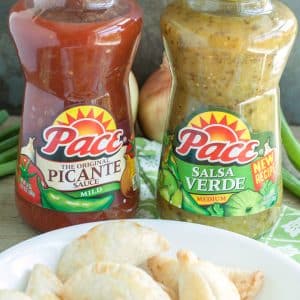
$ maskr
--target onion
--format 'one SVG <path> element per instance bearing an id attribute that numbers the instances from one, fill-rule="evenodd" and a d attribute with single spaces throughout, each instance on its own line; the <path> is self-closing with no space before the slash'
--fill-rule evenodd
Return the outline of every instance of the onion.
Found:
<path id="1" fill-rule="evenodd" d="M 139 123 L 146 137 L 157 141 L 162 142 L 164 131 L 166 125 L 167 117 L 169 106 L 169 101 L 171 89 L 172 79 L 168 62 L 166 56 L 164 56 L 163 62 L 159 69 L 154 72 L 147 80 L 143 86 L 140 93 L 139 104 L 139 114 L 138 112 Z"/>
<path id="2" fill-rule="evenodd" d="M 132 113 L 132 117 L 133 123 L 135 123 L 137 116 L 138 109 L 139 95 L 139 90 L 137 82 L 133 72 L 130 72 L 129 77 L 129 86 L 130 98 Z"/>

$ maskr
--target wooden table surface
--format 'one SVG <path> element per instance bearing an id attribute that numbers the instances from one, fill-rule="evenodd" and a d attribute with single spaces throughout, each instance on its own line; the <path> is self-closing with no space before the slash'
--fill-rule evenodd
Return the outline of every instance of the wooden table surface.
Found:
<path id="1" fill-rule="evenodd" d="M 16 209 L 14 199 L 14 177 L 10 176 L 0 180 L 0 251 L 7 249 L 7 248 L 38 234 L 39 233 L 33 230 L 23 222 Z M 284 203 L 292 207 L 300 209 L 300 200 L 289 193 L 290 192 L 284 191 Z M 300 141 L 300 127 L 293 127 L 293 131 Z M 16 121 L 18 118 L 10 118 L 7 125 Z"/>

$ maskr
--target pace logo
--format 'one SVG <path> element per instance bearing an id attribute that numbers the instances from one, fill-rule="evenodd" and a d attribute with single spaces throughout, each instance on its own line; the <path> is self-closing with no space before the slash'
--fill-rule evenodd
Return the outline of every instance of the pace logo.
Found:
<path id="1" fill-rule="evenodd" d="M 122 129 L 118 129 L 116 124 L 113 118 L 109 112 L 99 107 L 93 106 L 78 106 L 69 109 L 60 114 L 56 119 L 53 124 L 45 129 L 43 133 L 43 139 L 45 143 L 41 150 L 43 154 L 50 156 L 55 154 L 62 148 L 65 156 L 69 158 L 74 157 L 84 158 L 87 157 L 98 157 L 102 155 L 110 156 L 115 154 L 122 148 L 124 132 Z"/>
<path id="2" fill-rule="evenodd" d="M 188 123 L 186 127 L 180 129 L 177 136 L 177 146 L 175 150 L 178 155 L 184 158 L 192 154 L 197 161 L 202 161 L 210 163 L 219 163 L 223 165 L 234 164 L 243 165 L 248 164 L 256 159 L 258 155 L 258 151 L 255 151 L 260 144 L 260 142 L 251 138 L 251 134 L 249 128 L 241 119 L 234 115 L 223 111 L 207 111 L 197 115 Z"/>

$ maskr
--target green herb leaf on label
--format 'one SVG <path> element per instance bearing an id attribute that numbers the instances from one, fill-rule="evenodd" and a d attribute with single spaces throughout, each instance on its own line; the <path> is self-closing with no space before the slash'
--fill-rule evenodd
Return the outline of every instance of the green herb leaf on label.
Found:
<path id="1" fill-rule="evenodd" d="M 222 205 L 218 203 L 216 203 L 212 205 L 207 208 L 207 211 L 211 214 L 209 215 L 214 216 L 223 217 L 224 215 L 224 209 Z"/>
<path id="2" fill-rule="evenodd" d="M 273 206 L 277 201 L 278 197 L 278 185 L 269 180 L 267 181 L 266 181 L 260 191 L 263 197 L 263 205 L 268 208 Z"/>

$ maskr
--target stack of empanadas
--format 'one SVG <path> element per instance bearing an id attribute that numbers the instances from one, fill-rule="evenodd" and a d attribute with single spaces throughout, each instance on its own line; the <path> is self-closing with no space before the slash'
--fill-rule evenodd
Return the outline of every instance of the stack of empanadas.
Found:
<path id="1" fill-rule="evenodd" d="M 56 275 L 47 266 L 37 265 L 32 270 L 25 293 L 4 290 L 0 291 L 0 300 L 241 300 L 253 300 L 263 286 L 263 274 L 259 272 L 249 273 L 222 268 L 197 258 L 191 251 L 179 251 L 176 258 L 162 256 L 163 252 L 169 250 L 169 242 L 159 233 L 151 229 L 132 222 L 121 221 L 117 222 L 102 223 L 92 229 L 84 235 L 76 239 L 65 248 L 59 261 Z"/>

